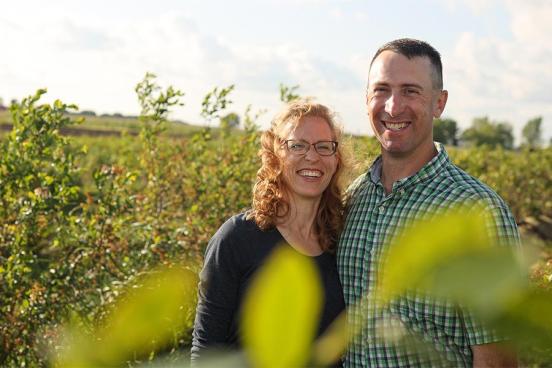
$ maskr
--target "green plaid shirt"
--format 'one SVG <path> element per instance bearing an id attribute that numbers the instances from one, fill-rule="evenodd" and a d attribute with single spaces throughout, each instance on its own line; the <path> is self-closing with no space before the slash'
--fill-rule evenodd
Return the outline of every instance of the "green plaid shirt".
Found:
<path id="1" fill-rule="evenodd" d="M 337 256 L 338 266 L 347 306 L 355 305 L 360 299 L 374 291 L 382 254 L 389 240 L 396 232 L 416 220 L 427 219 L 457 204 L 472 201 L 482 202 L 487 208 L 488 226 L 497 234 L 501 243 L 519 244 L 519 235 L 516 224 L 507 206 L 495 192 L 451 163 L 443 145 L 436 143 L 438 154 L 417 173 L 394 183 L 390 194 L 386 195 L 380 179 L 381 173 L 381 156 L 376 160 L 368 172 L 357 178 L 349 188 L 348 215 L 340 238 Z M 384 310 L 376 308 L 374 298 L 365 298 L 361 309 L 349 309 L 349 323 L 363 326 L 353 339 L 345 356 L 345 367 L 405 367 L 450 366 L 470 367 L 473 360 L 470 346 L 501 340 L 495 334 L 482 326 L 464 309 L 447 301 L 438 301 L 410 291 Z M 394 332 L 400 336 L 416 336 L 426 342 L 422 344 L 403 344 L 393 343 Z"/>

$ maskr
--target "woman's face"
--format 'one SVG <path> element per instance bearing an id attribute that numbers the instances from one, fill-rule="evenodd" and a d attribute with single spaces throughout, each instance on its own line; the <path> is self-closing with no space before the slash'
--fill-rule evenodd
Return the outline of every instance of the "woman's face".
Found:
<path id="1" fill-rule="evenodd" d="M 307 152 L 303 154 L 299 154 L 289 151 L 284 144 L 278 147 L 283 163 L 283 176 L 288 190 L 288 194 L 296 198 L 313 199 L 319 199 L 327 187 L 336 171 L 338 163 L 337 153 L 330 156 L 323 156 L 318 153 L 312 145 Z M 329 125 L 326 120 L 320 117 L 310 116 L 302 118 L 299 123 L 295 126 L 291 123 L 284 129 L 283 140 L 301 140 L 311 144 L 323 141 L 334 141 L 335 138 Z"/>

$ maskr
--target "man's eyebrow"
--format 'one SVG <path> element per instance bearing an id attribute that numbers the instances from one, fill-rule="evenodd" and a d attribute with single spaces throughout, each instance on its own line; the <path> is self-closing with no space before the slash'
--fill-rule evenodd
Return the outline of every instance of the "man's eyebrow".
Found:
<path id="1" fill-rule="evenodd" d="M 414 83 L 406 83 L 401 85 L 402 88 L 415 88 L 423 90 L 423 87 L 421 85 Z"/>
<path id="2" fill-rule="evenodd" d="M 384 86 L 388 87 L 389 85 L 389 83 L 385 82 L 376 82 L 370 85 L 372 87 L 380 86 Z"/>

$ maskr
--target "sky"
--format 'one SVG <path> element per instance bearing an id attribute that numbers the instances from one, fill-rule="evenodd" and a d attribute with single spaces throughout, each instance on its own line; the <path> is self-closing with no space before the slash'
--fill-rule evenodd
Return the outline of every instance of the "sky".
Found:
<path id="1" fill-rule="evenodd" d="M 204 123 L 200 114 L 202 98 L 215 87 L 235 86 L 229 111 L 243 114 L 249 104 L 254 111 L 266 111 L 258 120 L 263 129 L 282 106 L 279 100 L 279 85 L 300 86 L 297 93 L 312 97 L 336 110 L 347 133 L 371 135 L 365 107 L 365 86 L 369 62 L 379 46 L 393 39 L 405 37 L 419 38 L 430 43 L 441 53 L 444 67 L 444 84 L 449 93 L 449 99 L 443 116 L 456 120 L 462 130 L 468 128 L 473 118 L 487 116 L 492 120 L 510 123 L 518 140 L 523 126 L 531 118 L 543 116 L 543 135 L 547 142 L 552 133 L 552 0 L 406 0 L 384 1 L 360 0 L 204 0 L 110 1 L 54 0 L 47 2 L 35 0 L 20 2 L 0 0 L 0 39 L 3 45 L 0 60 L 0 96 L 4 101 L 19 100 L 40 88 L 48 88 L 45 103 L 58 99 L 98 113 L 140 114 L 134 87 L 148 71 L 156 74 L 162 87 L 171 85 L 185 92 L 184 106 L 176 108 L 170 117 L 196 124 Z"/>

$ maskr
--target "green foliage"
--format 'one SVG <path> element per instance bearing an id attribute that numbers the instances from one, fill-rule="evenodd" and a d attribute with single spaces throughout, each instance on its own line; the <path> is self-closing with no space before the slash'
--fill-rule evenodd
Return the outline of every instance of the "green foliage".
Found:
<path id="1" fill-rule="evenodd" d="M 430 274 L 427 270 L 435 268 L 442 262 L 452 258 L 462 257 L 475 251 L 488 249 L 492 244 L 484 218 L 478 211 L 474 211 L 472 216 L 465 216 L 468 207 L 464 205 L 461 209 L 443 216 L 432 222 L 421 222 L 410 227 L 415 231 L 407 229 L 405 234 L 401 234 L 392 244 L 385 271 L 381 278 L 381 300 L 385 303 L 409 289 L 413 288 L 430 291 L 434 291 L 442 280 L 434 274 Z M 462 284 L 466 277 L 462 277 Z"/>
<path id="2" fill-rule="evenodd" d="M 284 102 L 285 103 L 289 103 L 300 98 L 300 95 L 295 93 L 299 88 L 300 87 L 299 85 L 295 85 L 290 87 L 283 84 L 279 84 L 280 97 L 280 101 Z"/>
<path id="3" fill-rule="evenodd" d="M 499 148 L 494 150 L 489 147 L 479 147 L 471 149 L 449 149 L 452 161 L 470 174 L 480 179 L 500 194 L 511 209 L 518 222 L 529 216 L 537 217 L 542 214 L 552 214 L 552 169 L 552 148 L 531 151 L 527 150 L 518 152 L 508 151 Z"/>
<path id="4" fill-rule="evenodd" d="M 468 308 L 475 317 L 506 336 L 521 349 L 544 349 L 552 345 L 552 318 L 548 312 L 552 306 L 552 293 L 542 290 L 534 290 L 529 284 L 526 276 L 528 270 L 527 255 L 523 256 L 515 250 L 496 246 L 492 236 L 488 234 L 484 219 L 476 215 L 480 210 L 459 208 L 432 221 L 414 224 L 395 240 L 390 249 L 382 276 L 380 295 L 384 305 L 395 297 L 408 291 L 416 290 L 440 299 L 452 300 Z"/>
<path id="5" fill-rule="evenodd" d="M 523 137 L 522 145 L 526 146 L 530 148 L 538 148 L 542 141 L 542 130 L 541 132 L 542 117 L 537 117 L 528 121 L 522 130 L 522 139 Z"/>
<path id="6" fill-rule="evenodd" d="M 209 124 L 215 119 L 220 119 L 220 112 L 227 108 L 233 102 L 228 98 L 229 94 L 233 91 L 234 85 L 227 86 L 229 87 L 218 89 L 220 88 L 216 87 L 203 98 L 202 105 L 201 115 Z"/>
<path id="7" fill-rule="evenodd" d="M 92 331 L 105 323 L 111 306 L 125 287 L 139 275 L 156 266 L 185 262 L 195 271 L 199 268 L 201 252 L 208 239 L 226 218 L 248 206 L 252 182 L 257 166 L 258 137 L 255 119 L 247 110 L 248 131 L 227 137 L 213 136 L 209 130 L 202 130 L 184 141 L 162 136 L 170 108 L 179 104 L 180 92 L 171 87 L 164 90 L 157 85 L 153 75 L 148 74 L 136 88 L 142 108 L 142 129 L 139 141 L 125 136 L 114 145 L 112 139 L 87 140 L 86 147 L 60 134 L 60 129 L 73 123 L 65 112 L 72 107 L 57 101 L 53 106 L 37 104 L 43 90 L 12 108 L 15 129 L 2 142 L 0 159 L 2 214 L 0 238 L 1 319 L 0 336 L 2 366 L 43 365 L 49 358 L 43 351 L 59 351 L 60 323 L 70 318 L 78 320 L 81 331 Z M 205 114 L 218 114 L 228 103 L 230 88 L 212 94 L 204 110 Z M 189 331 L 192 321 L 190 317 L 165 349 L 176 350 L 190 341 Z M 156 355 L 152 344 L 149 359 Z"/>
<path id="8" fill-rule="evenodd" d="M 239 115 L 233 112 L 226 114 L 225 116 L 221 118 L 221 122 L 220 124 L 221 128 L 237 128 L 240 124 L 240 119 Z"/>
<path id="9" fill-rule="evenodd" d="M 71 367 L 124 366 L 127 361 L 139 359 L 147 360 L 151 352 L 170 344 L 190 322 L 190 318 L 194 315 L 196 285 L 198 281 L 196 273 L 181 267 L 175 267 L 152 271 L 136 280 L 125 292 L 110 309 L 104 321 L 87 334 L 82 333 L 76 323 L 68 327 L 65 333 L 65 344 L 54 365 L 60 367 Z"/>
<path id="10" fill-rule="evenodd" d="M 246 352 L 253 366 L 262 367 L 281 367 L 304 366 L 309 359 L 311 345 L 315 335 L 322 302 L 322 289 L 320 285 L 320 277 L 312 260 L 296 252 L 290 246 L 278 248 L 256 277 L 244 302 L 243 320 L 242 324 L 243 340 Z"/>
<path id="11" fill-rule="evenodd" d="M 8 365 L 18 361 L 25 364 L 36 364 L 37 347 L 35 341 L 41 333 L 50 333 L 41 330 L 57 320 L 75 300 L 77 291 L 73 289 L 74 273 L 71 256 L 78 246 L 78 238 L 71 230 L 78 225 L 75 211 L 82 196 L 78 184 L 78 170 L 74 164 L 75 154 L 69 150 L 67 139 L 58 134 L 61 128 L 75 122 L 66 117 L 66 111 L 77 108 L 57 100 L 51 105 L 36 105 L 40 98 L 47 91 L 39 90 L 34 96 L 26 97 L 21 103 L 11 104 L 14 129 L 2 143 L 0 151 L 0 314 L 2 321 L 0 325 L 0 341 L 2 345 L 0 356 L 0 365 Z M 68 255 L 70 259 L 59 260 L 63 255 Z"/>
<path id="12" fill-rule="evenodd" d="M 433 139 L 446 145 L 450 145 L 457 146 L 458 142 L 457 136 L 458 132 L 457 122 L 452 119 L 434 119 L 433 124 Z"/>
<path id="13" fill-rule="evenodd" d="M 126 305 L 122 300 L 132 300 L 128 287 L 141 283 L 141 276 L 160 265 L 171 267 L 184 262 L 195 272 L 199 269 L 202 251 L 208 240 L 225 219 L 250 206 L 251 190 L 260 162 L 256 154 L 259 148 L 258 119 L 262 111 L 254 114 L 250 107 L 242 114 L 244 131 L 234 130 L 229 135 L 218 129 L 197 129 L 177 138 L 164 134 L 171 108 L 179 106 L 182 93 L 171 87 L 163 89 L 156 84 L 155 77 L 148 74 L 137 88 L 142 108 L 141 124 L 139 140 L 127 134 L 120 138 L 63 137 L 59 130 L 77 123 L 67 113 L 76 107 L 57 101 L 53 105 L 39 104 L 44 90 L 12 106 L 14 130 L 3 136 L 0 149 L 0 365 L 10 367 L 47 365 L 57 357 L 70 357 L 63 354 L 60 325 L 69 320 L 73 321 L 72 328 L 84 333 L 85 344 L 100 349 L 88 339 L 112 324 L 115 305 Z M 552 213 L 552 170 L 552 149 L 539 149 L 516 152 L 488 148 L 450 149 L 453 161 L 497 190 L 506 200 L 518 219 Z M 152 343 L 148 349 L 118 346 L 135 352 L 119 356 L 123 366 L 151 360 L 164 352 L 177 357 L 177 352 L 188 349 L 192 319 L 190 314 L 182 328 L 160 347 Z M 315 363 L 326 365 L 342 352 L 347 343 L 344 318 L 314 346 Z M 204 100 L 203 112 L 206 122 L 218 120 L 230 102 L 231 87 L 211 91 Z M 354 137 L 351 141 L 356 159 L 360 164 L 355 173 L 362 173 L 380 149 L 374 138 Z M 544 260 L 537 285 L 546 290 L 552 271 Z M 482 253 L 480 264 L 491 264 Z M 117 340 L 102 333 L 102 339 Z"/>
<path id="14" fill-rule="evenodd" d="M 461 140 L 469 145 L 476 146 L 486 145 L 493 148 L 500 147 L 507 149 L 513 149 L 513 137 L 512 128 L 508 123 L 502 122 L 494 122 L 489 120 L 488 117 L 482 117 L 480 118 L 475 118 L 472 122 L 472 126 L 464 131 L 461 136 Z"/>

